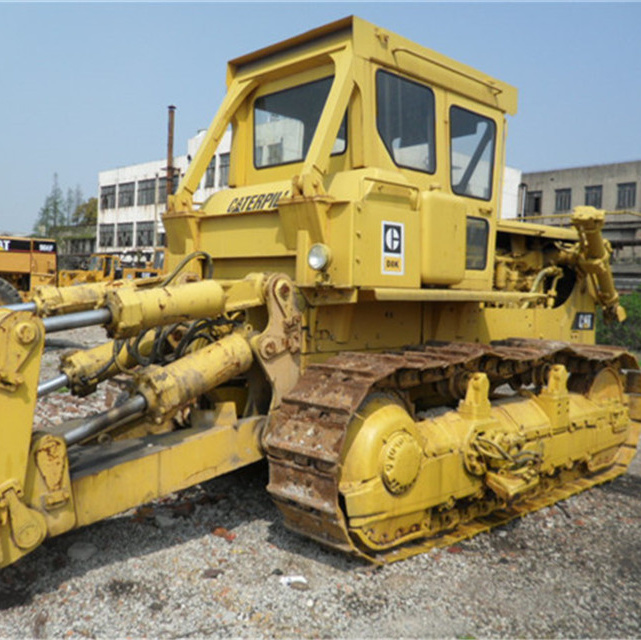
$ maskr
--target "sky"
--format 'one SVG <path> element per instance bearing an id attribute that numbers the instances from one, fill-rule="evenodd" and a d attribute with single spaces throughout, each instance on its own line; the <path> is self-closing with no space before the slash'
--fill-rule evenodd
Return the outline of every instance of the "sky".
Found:
<path id="1" fill-rule="evenodd" d="M 529 171 L 641 159 L 641 3 L 389 3 L 383 2 L 235 3 L 5 3 L 0 0 L 0 231 L 29 234 L 56 176 L 63 191 L 80 186 L 86 198 L 97 195 L 98 171 L 166 157 L 167 105 L 177 105 L 175 155 L 186 154 L 187 139 L 210 123 L 224 95 L 226 61 L 352 13 L 518 87 L 519 113 L 508 120 L 507 165 Z"/>

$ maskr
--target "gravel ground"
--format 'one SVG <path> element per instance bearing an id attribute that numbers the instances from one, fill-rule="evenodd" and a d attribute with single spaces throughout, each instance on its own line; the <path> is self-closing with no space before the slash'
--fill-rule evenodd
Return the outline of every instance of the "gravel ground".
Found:
<path id="1" fill-rule="evenodd" d="M 128 513 L 48 541 L 24 559 L 0 572 L 0 636 L 7 637 L 314 637 L 524 637 L 603 638 L 641 637 L 641 460 L 637 456 L 627 476 L 460 544 L 379 569 L 323 548 L 284 529 L 280 515 L 266 494 L 267 465 L 258 464 Z M 50 420 L 89 410 L 85 401 L 78 406 L 55 399 L 39 418 Z M 87 345 L 96 339 L 95 330 L 80 330 L 69 334 L 69 340 Z M 51 377 L 59 349 L 47 349 L 43 377 Z M 88 406 L 93 410 L 119 392 L 119 385 L 112 385 Z"/>

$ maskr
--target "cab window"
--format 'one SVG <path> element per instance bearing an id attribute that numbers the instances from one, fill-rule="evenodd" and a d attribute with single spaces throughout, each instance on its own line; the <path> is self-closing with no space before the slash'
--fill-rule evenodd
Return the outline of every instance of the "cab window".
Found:
<path id="1" fill-rule="evenodd" d="M 487 250 L 489 230 L 488 220 L 471 217 L 467 219 L 466 240 L 466 269 L 473 270 L 484 270 L 487 265 Z"/>
<path id="2" fill-rule="evenodd" d="M 377 127 L 379 134 L 395 164 L 399 166 L 433 174 L 436 168 L 435 153 L 435 117 L 434 94 L 430 88 L 379 69 L 376 80 L 377 106 Z"/>
<path id="3" fill-rule="evenodd" d="M 333 81 L 333 76 L 287 89 L 257 98 L 254 103 L 254 164 L 257 169 L 302 161 L 307 154 Z M 346 118 L 344 118 L 332 151 L 334 155 L 346 151 Z"/>
<path id="4" fill-rule="evenodd" d="M 486 200 L 490 200 L 492 196 L 492 185 L 496 127 L 494 121 L 475 113 L 453 105 L 450 110 L 450 119 L 451 141 L 450 149 L 451 173 L 451 183 L 452 189 L 455 194 Z"/>

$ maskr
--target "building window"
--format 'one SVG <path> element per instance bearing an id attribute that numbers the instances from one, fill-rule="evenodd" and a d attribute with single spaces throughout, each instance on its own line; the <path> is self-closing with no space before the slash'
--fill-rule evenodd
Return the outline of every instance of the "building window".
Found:
<path id="1" fill-rule="evenodd" d="M 129 183 L 124 183 L 119 185 L 118 190 L 118 207 L 130 207 L 134 205 L 135 183 L 131 182 Z"/>
<path id="2" fill-rule="evenodd" d="M 99 245 L 103 248 L 108 247 L 112 247 L 114 243 L 114 224 L 100 224 L 99 229 Z"/>
<path id="3" fill-rule="evenodd" d="M 136 226 L 136 246 L 139 247 L 149 246 L 153 246 L 154 226 L 154 222 L 138 222 Z"/>
<path id="4" fill-rule="evenodd" d="M 142 180 L 138 182 L 138 187 L 137 204 L 140 206 L 154 204 L 155 200 L 155 195 L 156 183 L 155 179 L 148 179 L 146 180 Z"/>
<path id="5" fill-rule="evenodd" d="M 76 238 L 70 240 L 69 247 L 69 252 L 72 254 L 89 254 L 93 252 L 93 242 L 91 239 L 83 238 Z"/>
<path id="6" fill-rule="evenodd" d="M 166 204 L 167 196 L 167 188 L 166 190 L 167 178 L 163 177 L 159 179 L 158 198 L 158 204 Z M 173 187 L 172 194 L 176 192 L 177 187 L 180 180 L 180 175 L 178 171 L 176 171 L 173 177 Z"/>
<path id="7" fill-rule="evenodd" d="M 542 191 L 528 191 L 526 195 L 525 210 L 525 215 L 540 215 L 542 212 Z"/>
<path id="8" fill-rule="evenodd" d="M 219 166 L 218 187 L 223 188 L 228 187 L 229 183 L 229 177 L 230 155 L 229 153 L 222 153 L 219 157 Z"/>
<path id="9" fill-rule="evenodd" d="M 585 186 L 585 206 L 592 206 L 596 208 L 601 208 L 602 204 L 602 185 L 597 185 L 593 186 Z"/>
<path id="10" fill-rule="evenodd" d="M 167 178 L 163 177 L 159 179 L 158 194 L 158 204 L 166 204 L 167 197 L 166 190 L 166 179 Z"/>
<path id="11" fill-rule="evenodd" d="M 117 245 L 121 247 L 128 247 L 133 246 L 133 223 L 120 223 L 117 228 Z"/>
<path id="12" fill-rule="evenodd" d="M 268 153 L 267 163 L 270 165 L 275 165 L 283 163 L 283 147 L 282 142 L 283 141 L 267 145 L 267 155 Z"/>
<path id="13" fill-rule="evenodd" d="M 560 212 L 569 211 L 571 208 L 571 189 L 556 189 L 555 192 L 555 211 Z"/>
<path id="14" fill-rule="evenodd" d="M 207 168 L 205 178 L 205 188 L 215 188 L 215 175 L 216 155 L 214 155 L 211 160 Z"/>
<path id="15" fill-rule="evenodd" d="M 621 183 L 617 185 L 617 209 L 633 209 L 636 204 L 636 183 Z"/>
<path id="16" fill-rule="evenodd" d="M 115 208 L 115 197 L 116 189 L 115 185 L 111 185 L 107 186 L 102 186 L 100 190 L 100 206 L 101 210 L 110 209 Z"/>
<path id="17" fill-rule="evenodd" d="M 85 239 L 79 242 L 77 253 L 92 254 L 95 250 L 95 239 Z"/>

